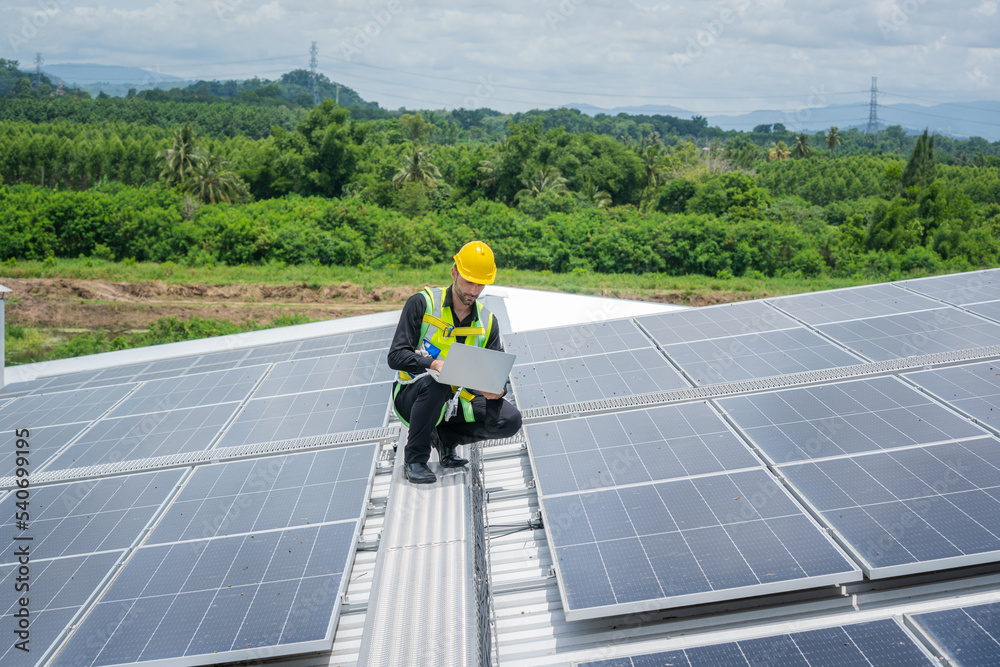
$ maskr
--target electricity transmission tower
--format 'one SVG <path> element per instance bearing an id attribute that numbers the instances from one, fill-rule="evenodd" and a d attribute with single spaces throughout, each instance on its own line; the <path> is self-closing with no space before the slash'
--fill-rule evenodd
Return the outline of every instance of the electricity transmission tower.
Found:
<path id="1" fill-rule="evenodd" d="M 866 128 L 866 134 L 875 134 L 877 141 L 879 129 L 879 124 L 877 112 L 878 103 L 877 102 L 877 77 L 872 77 L 872 81 L 870 107 L 868 124 Z"/>
<path id="2" fill-rule="evenodd" d="M 317 42 L 313 41 L 311 44 L 310 52 L 311 56 L 310 64 L 311 78 L 310 76 L 312 92 L 315 105 L 318 105 L 320 101 L 320 94 L 318 84 L 318 58 L 317 60 L 318 50 Z"/>
<path id="3" fill-rule="evenodd" d="M 41 85 L 42 69 L 41 69 L 44 62 L 41 52 L 36 52 L 36 56 L 34 60 L 34 63 L 36 67 L 35 78 L 35 87 L 37 88 Z"/>

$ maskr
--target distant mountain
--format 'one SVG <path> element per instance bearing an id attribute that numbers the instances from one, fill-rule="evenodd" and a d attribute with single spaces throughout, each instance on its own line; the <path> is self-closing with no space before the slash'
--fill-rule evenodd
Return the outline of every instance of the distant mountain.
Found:
<path id="1" fill-rule="evenodd" d="M 911 133 L 920 133 L 926 128 L 933 133 L 960 138 L 977 136 L 992 141 L 1000 141 L 1000 101 L 978 101 L 921 106 L 914 104 L 898 104 L 878 106 L 878 117 L 880 128 L 899 125 Z M 730 130 L 750 131 L 760 125 L 782 124 L 790 131 L 811 133 L 826 130 L 833 124 L 844 130 L 852 128 L 866 129 L 870 110 L 868 102 L 803 109 L 781 110 L 761 110 L 739 115 L 718 115 L 706 116 L 709 126 Z M 667 115 L 688 119 L 697 114 L 690 111 L 670 106 L 649 105 L 604 109 L 584 104 L 568 105 L 590 116 L 624 113 L 631 115 Z"/>
<path id="2" fill-rule="evenodd" d="M 67 84 L 82 86 L 93 84 L 106 83 L 118 85 L 130 85 L 152 87 L 153 84 L 182 81 L 181 77 L 130 67 L 100 65 L 96 64 L 56 64 L 44 66 L 44 71 L 54 82 L 60 80 Z"/>
<path id="3" fill-rule="evenodd" d="M 696 115 L 691 112 L 677 107 L 666 105 L 648 105 L 625 107 L 618 107 L 607 109 L 583 103 L 563 105 L 567 108 L 575 109 L 586 115 L 593 117 L 602 114 L 613 116 L 623 113 L 630 115 L 660 115 L 671 116 L 687 120 Z"/>

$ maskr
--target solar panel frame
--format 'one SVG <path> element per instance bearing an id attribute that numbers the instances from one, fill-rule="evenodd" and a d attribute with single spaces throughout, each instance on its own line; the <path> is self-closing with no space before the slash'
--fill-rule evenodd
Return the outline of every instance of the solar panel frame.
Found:
<path id="1" fill-rule="evenodd" d="M 929 637 L 942 656 L 951 664 L 963 667 L 988 667 L 996 663 L 997 655 L 1000 655 L 1000 603 L 993 603 L 963 606 L 945 610 L 910 615 L 909 619 L 915 627 Z"/>
<path id="2" fill-rule="evenodd" d="M 265 376 L 271 366 L 257 366 L 177 376 L 168 378 L 145 381 L 110 413 L 109 417 L 122 417 L 232 403 L 241 403 L 247 399 Z"/>
<path id="3" fill-rule="evenodd" d="M 881 316 L 844 322 L 816 325 L 818 330 L 861 356 L 874 361 L 883 361 L 933 353 L 954 351 L 994 345 L 1000 338 L 1000 324 L 985 319 L 951 306 L 915 312 Z"/>
<path id="4" fill-rule="evenodd" d="M 311 357 L 274 364 L 263 383 L 254 394 L 254 398 L 259 398 L 302 393 L 310 391 L 384 382 L 392 382 L 396 373 L 386 365 L 385 351 L 381 350 L 366 351 Z"/>
<path id="5" fill-rule="evenodd" d="M 516 365 L 521 365 L 654 347 L 652 341 L 629 319 L 612 320 L 535 330 L 519 333 L 508 333 L 503 335 L 504 351 L 517 356 Z"/>
<path id="6" fill-rule="evenodd" d="M 799 327 L 662 346 L 663 351 L 691 378 L 699 385 L 707 385 L 777 376 L 808 371 L 820 370 L 863 363 L 862 359 L 803 327 Z M 753 371 L 753 365 L 765 369 Z"/>
<path id="7" fill-rule="evenodd" d="M 660 351 L 650 346 L 601 354 L 514 365 L 510 377 L 517 403 L 521 409 L 562 404 L 690 387 L 691 383 L 680 374 Z"/>
<path id="8" fill-rule="evenodd" d="M 940 308 L 942 303 L 891 284 L 872 285 L 770 298 L 765 301 L 804 323 L 813 326 L 863 319 L 890 314 L 899 314 Z"/>
<path id="9" fill-rule="evenodd" d="M 703 340 L 800 327 L 801 325 L 769 305 L 767 301 L 745 301 L 635 317 L 634 321 L 652 337 L 661 346 L 679 343 L 691 343 Z"/>
<path id="10" fill-rule="evenodd" d="M 850 583 L 862 579 L 861 570 L 766 470 L 759 468 L 654 483 L 538 498 L 545 518 L 545 528 L 559 582 L 559 590 L 566 619 L 574 621 L 678 607 Z M 665 515 L 636 506 L 637 514 L 629 513 L 625 504 L 657 499 L 667 510 Z M 590 507 L 606 516 L 606 522 L 592 520 Z M 702 496 L 709 488 L 718 505 L 713 507 Z M 800 565 L 791 550 L 814 559 Z M 777 578 L 778 564 L 791 574 L 785 578 Z M 699 498 L 701 505 L 681 501 Z"/>
<path id="11" fill-rule="evenodd" d="M 984 436 L 989 432 L 963 418 L 894 376 L 879 377 L 844 381 L 715 399 L 715 404 L 748 439 L 770 463 L 776 465 L 874 451 Z"/>
<path id="12" fill-rule="evenodd" d="M 910 630 L 893 618 L 870 621 L 731 641 L 613 659 L 578 663 L 579 667 L 660 667 L 667 665 L 682 667 L 715 667 L 719 665 L 730 667 L 761 667 L 779 665 L 797 665 L 803 667 L 869 667 L 873 665 L 893 665 L 899 667 L 927 667 L 940 663 L 913 634 Z"/>
<path id="13" fill-rule="evenodd" d="M 932 445 L 858 454 L 839 458 L 785 464 L 777 468 L 796 495 L 832 528 L 842 545 L 850 552 L 869 578 L 879 579 L 1000 561 L 1000 440 L 993 436 Z"/>
<path id="14" fill-rule="evenodd" d="M 21 396 L 0 409 L 0 431 L 10 431 L 18 429 L 47 426 L 56 426 L 73 423 L 90 422 L 99 418 L 123 399 L 135 388 L 134 383 L 86 390 L 75 390 L 38 395 Z M 76 411 L 67 417 L 66 413 L 71 410 Z"/>
<path id="15" fill-rule="evenodd" d="M 900 282 L 898 285 L 926 296 L 960 306 L 980 302 L 1000 299 L 1000 270 L 990 269 L 982 271 L 917 279 Z"/>
<path id="16" fill-rule="evenodd" d="M 901 376 L 918 385 L 925 391 L 939 400 L 972 417 L 976 422 L 989 428 L 995 432 L 1000 432 L 1000 410 L 994 409 L 1000 406 L 1000 362 L 989 361 L 907 373 Z"/>
<path id="17" fill-rule="evenodd" d="M 1000 322 L 1000 300 L 985 302 L 967 305 L 964 308 L 976 314 L 996 322 Z"/>

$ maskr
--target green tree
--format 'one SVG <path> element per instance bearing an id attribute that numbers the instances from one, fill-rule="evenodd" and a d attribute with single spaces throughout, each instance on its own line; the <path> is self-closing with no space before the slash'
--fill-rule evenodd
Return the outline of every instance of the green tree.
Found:
<path id="1" fill-rule="evenodd" d="M 921 189 L 929 187 L 935 177 L 934 150 L 935 137 L 929 135 L 926 129 L 922 136 L 918 138 L 910 157 L 902 173 L 901 184 L 904 192 L 913 186 Z"/>
<path id="2" fill-rule="evenodd" d="M 423 148 L 414 147 L 413 151 L 403 156 L 402 165 L 393 178 L 393 184 L 397 189 L 408 183 L 420 185 L 427 189 L 436 189 L 442 177 L 438 167 L 429 160 Z"/>
<path id="3" fill-rule="evenodd" d="M 841 138 L 838 134 L 838 126 L 831 126 L 827 135 L 826 135 L 824 144 L 831 152 L 831 154 L 835 154 L 836 149 L 842 142 Z"/>
<path id="4" fill-rule="evenodd" d="M 174 131 L 171 147 L 160 152 L 157 157 L 165 163 L 159 176 L 166 180 L 168 184 L 183 184 L 189 174 L 193 172 L 203 157 L 203 153 L 197 143 L 195 128 L 192 123 L 188 123 Z"/>
<path id="5" fill-rule="evenodd" d="M 197 161 L 193 170 L 188 176 L 185 186 L 186 191 L 200 198 L 204 203 L 211 204 L 224 203 L 231 204 L 246 199 L 248 192 L 246 184 L 234 173 L 226 168 L 229 164 L 219 155 L 208 151 Z"/>
<path id="6" fill-rule="evenodd" d="M 804 158 L 809 156 L 812 150 L 809 144 L 809 135 L 805 133 L 801 133 L 796 136 L 796 142 L 794 147 L 792 150 L 792 154 L 797 157 Z"/>
<path id="7" fill-rule="evenodd" d="M 525 198 L 534 198 L 548 192 L 559 194 L 567 192 L 567 181 L 554 166 L 537 167 L 531 177 L 522 180 L 524 187 L 516 193 L 515 198 L 519 201 Z"/>

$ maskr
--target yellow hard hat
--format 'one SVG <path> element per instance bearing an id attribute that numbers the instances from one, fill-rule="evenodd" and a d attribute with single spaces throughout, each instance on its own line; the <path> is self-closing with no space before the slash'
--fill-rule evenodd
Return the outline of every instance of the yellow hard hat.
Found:
<path id="1" fill-rule="evenodd" d="M 495 281 L 496 269 L 494 255 L 489 246 L 481 241 L 473 241 L 464 245 L 454 257 L 455 264 L 458 272 L 465 280 L 478 284 L 491 284 Z"/>

